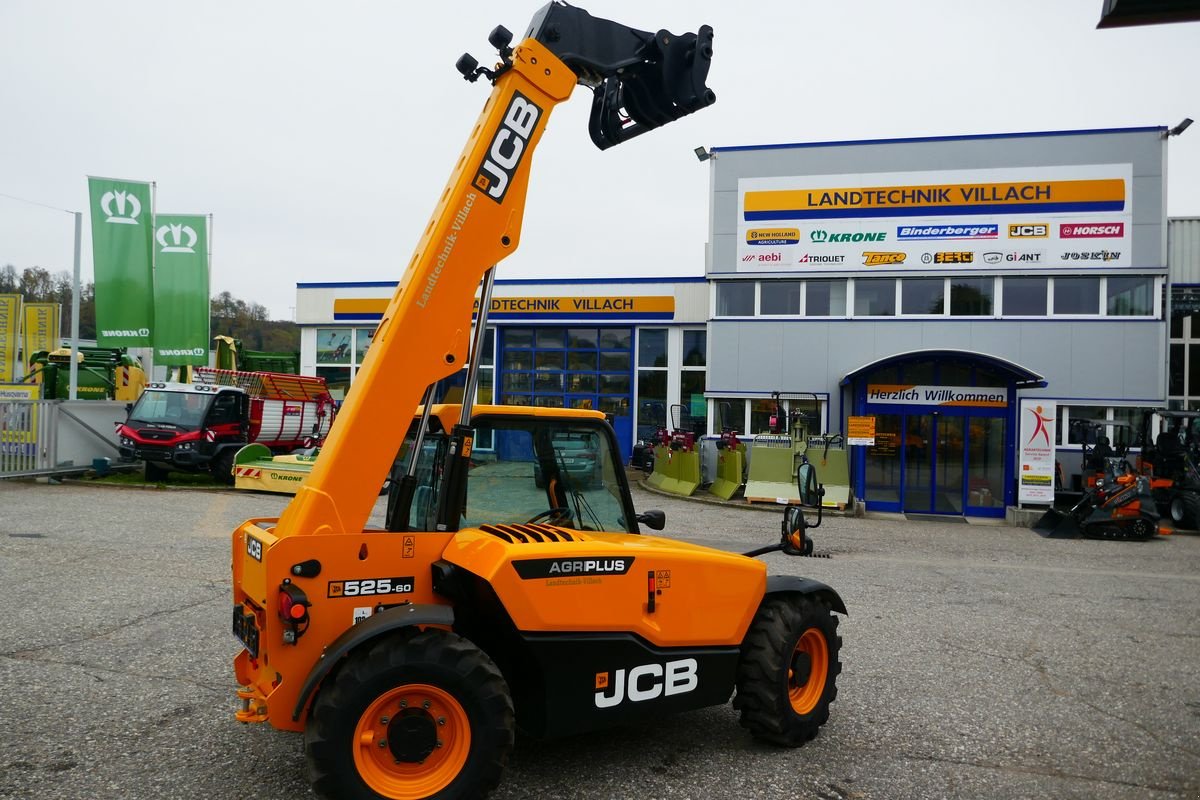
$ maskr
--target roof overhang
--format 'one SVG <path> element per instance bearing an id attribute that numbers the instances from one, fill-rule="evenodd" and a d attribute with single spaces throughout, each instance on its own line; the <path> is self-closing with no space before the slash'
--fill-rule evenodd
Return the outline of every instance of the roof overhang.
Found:
<path id="1" fill-rule="evenodd" d="M 914 361 L 955 358 L 983 364 L 1010 376 L 1016 388 L 1044 388 L 1048 385 L 1044 377 L 1014 362 L 995 356 L 974 351 L 951 349 L 928 349 L 892 355 L 865 364 L 847 373 L 840 383 L 841 386 L 846 386 L 865 373 L 888 366 Z"/>

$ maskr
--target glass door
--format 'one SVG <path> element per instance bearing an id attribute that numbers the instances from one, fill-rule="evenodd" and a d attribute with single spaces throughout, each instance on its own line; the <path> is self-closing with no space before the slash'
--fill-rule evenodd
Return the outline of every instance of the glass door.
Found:
<path id="1" fill-rule="evenodd" d="M 966 429 L 966 417 L 937 415 L 937 435 L 934 466 L 935 476 L 935 487 L 933 497 L 933 509 L 934 513 L 964 514 L 964 479 L 965 465 L 964 460 L 965 448 L 964 433 Z"/>
<path id="2" fill-rule="evenodd" d="M 935 433 L 932 415 L 908 415 L 904 417 L 904 488 L 902 506 L 904 512 L 929 513 L 933 511 L 933 492 Z"/>
<path id="3" fill-rule="evenodd" d="M 1005 463 L 1005 419 L 1001 417 L 970 417 L 967 450 L 966 478 L 967 484 L 967 506 L 969 514 L 983 516 L 1003 516 L 1005 503 L 1004 489 Z"/>

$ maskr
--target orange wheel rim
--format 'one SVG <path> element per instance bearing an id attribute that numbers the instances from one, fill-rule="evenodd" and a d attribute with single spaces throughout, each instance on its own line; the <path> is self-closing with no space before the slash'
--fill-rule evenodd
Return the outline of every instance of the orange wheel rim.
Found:
<path id="1" fill-rule="evenodd" d="M 793 652 L 788 671 L 788 688 L 790 704 L 794 712 L 801 715 L 809 714 L 816 708 L 823 694 L 828 674 L 829 662 L 828 645 L 822 632 L 815 628 L 808 628 L 800 637 Z"/>
<path id="2" fill-rule="evenodd" d="M 461 704 L 447 691 L 428 684 L 406 684 L 387 691 L 370 704 L 361 716 L 355 729 L 353 746 L 354 760 L 359 774 L 371 790 L 391 800 L 416 800 L 434 795 L 447 787 L 460 773 L 466 762 L 470 747 L 470 727 L 467 715 Z"/>

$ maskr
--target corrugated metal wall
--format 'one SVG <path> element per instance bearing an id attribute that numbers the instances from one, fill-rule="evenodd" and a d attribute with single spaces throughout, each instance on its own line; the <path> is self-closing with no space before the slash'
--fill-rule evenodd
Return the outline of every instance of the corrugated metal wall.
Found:
<path id="1" fill-rule="evenodd" d="M 1200 284 L 1200 218 L 1173 218 L 1168 221 L 1168 268 L 1171 282 L 1175 284 Z"/>

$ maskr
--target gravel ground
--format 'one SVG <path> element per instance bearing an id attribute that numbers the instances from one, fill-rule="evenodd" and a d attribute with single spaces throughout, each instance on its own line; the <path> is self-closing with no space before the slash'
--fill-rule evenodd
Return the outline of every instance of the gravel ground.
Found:
<path id="1" fill-rule="evenodd" d="M 796 751 L 755 744 L 729 705 L 681 715 L 652 724 L 546 743 L 521 736 L 496 798 L 958 798 L 1200 798 L 1200 536 L 1175 536 L 1141 544 L 1042 539 L 1028 530 L 992 525 L 832 517 L 814 535 L 821 560 L 767 556 L 772 571 L 805 574 L 838 589 L 851 613 L 841 621 L 843 671 L 830 721 L 816 740 Z M 230 531 L 246 517 L 278 515 L 286 498 L 223 492 L 119 489 L 73 484 L 0 483 L 0 607 L 10 609 L 0 659 L 0 798 L 301 798 L 310 796 L 299 736 L 235 723 L 231 662 L 239 647 L 228 632 Z M 667 512 L 667 535 L 734 551 L 774 541 L 780 513 L 693 503 L 634 490 L 639 510 L 658 506 Z"/>

